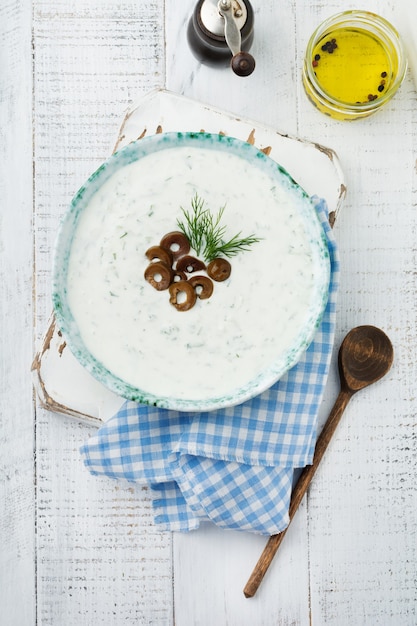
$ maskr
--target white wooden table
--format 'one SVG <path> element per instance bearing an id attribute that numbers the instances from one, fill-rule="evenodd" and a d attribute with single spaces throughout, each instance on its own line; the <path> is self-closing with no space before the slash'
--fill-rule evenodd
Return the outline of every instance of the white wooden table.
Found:
<path id="1" fill-rule="evenodd" d="M 336 122 L 314 110 L 304 95 L 300 79 L 303 53 L 311 31 L 321 20 L 341 10 L 358 7 L 344 1 L 254 0 L 256 72 L 249 78 L 239 79 L 228 70 L 202 67 L 191 54 L 184 34 L 195 1 L 151 0 L 147 3 L 129 0 L 2 0 L 0 11 L 0 128 L 1 174 L 0 245 L 1 335 L 0 358 L 0 623 L 5 626 L 77 626 L 137 624 L 161 626 L 379 626 L 415 626 L 417 622 L 417 131 L 416 92 L 410 72 L 395 99 L 375 117 L 355 123 Z M 206 527 L 188 535 L 161 533 L 154 527 L 148 490 L 91 476 L 83 468 L 78 449 L 95 427 L 42 408 L 33 393 L 30 366 L 50 316 L 52 250 L 60 217 L 80 184 L 112 151 L 125 110 L 134 101 L 158 86 L 335 149 L 348 183 L 348 192 L 335 227 L 342 261 L 342 280 L 338 305 L 337 346 L 350 328 L 363 323 L 379 326 L 390 336 L 395 348 L 395 364 L 386 378 L 353 398 L 313 484 L 255 598 L 246 599 L 241 592 L 265 543 L 265 538 Z M 338 377 L 333 366 L 322 411 L 324 419 L 338 392 Z M 391 19 L 395 1 L 368 0 L 365 7 Z"/>

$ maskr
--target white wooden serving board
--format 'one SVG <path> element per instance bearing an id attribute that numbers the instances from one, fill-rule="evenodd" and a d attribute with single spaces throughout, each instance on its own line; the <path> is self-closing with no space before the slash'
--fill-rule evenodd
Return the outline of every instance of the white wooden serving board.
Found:
<path id="1" fill-rule="evenodd" d="M 232 114 L 164 90 L 157 90 L 151 92 L 129 109 L 122 123 L 114 150 L 118 149 L 144 136 L 162 132 L 179 131 L 223 133 L 251 143 L 268 154 L 287 170 L 296 181 L 311 195 L 317 195 L 326 199 L 329 208 L 331 225 L 335 221 L 347 190 L 339 160 L 334 151 L 324 146 L 278 132 L 247 119 L 241 119 Z M 78 362 L 69 349 L 52 315 L 41 346 L 34 359 L 32 367 L 33 379 L 40 401 L 44 407 L 58 413 L 62 413 L 100 424 L 114 414 L 124 401 L 95 380 Z"/>

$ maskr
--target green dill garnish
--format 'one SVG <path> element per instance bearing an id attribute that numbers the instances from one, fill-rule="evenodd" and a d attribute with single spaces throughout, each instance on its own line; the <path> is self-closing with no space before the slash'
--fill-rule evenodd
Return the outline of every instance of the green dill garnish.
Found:
<path id="1" fill-rule="evenodd" d="M 184 217 L 184 221 L 177 220 L 177 226 L 189 240 L 191 246 L 195 251 L 197 255 L 201 254 L 206 262 L 208 262 L 220 256 L 232 257 L 240 252 L 249 250 L 252 244 L 260 241 L 260 238 L 255 237 L 253 234 L 246 237 L 241 237 L 241 231 L 228 240 L 225 239 L 226 226 L 220 224 L 225 210 L 225 206 L 221 207 L 215 216 L 209 210 L 204 208 L 204 201 L 196 193 L 191 202 L 192 211 L 187 211 L 181 207 Z"/>
<path id="2" fill-rule="evenodd" d="M 196 254 L 200 255 L 204 243 L 205 227 L 204 227 L 207 210 L 203 209 L 204 204 L 204 200 L 200 199 L 196 194 L 191 200 L 192 212 L 188 212 L 181 208 L 185 218 L 185 222 L 177 221 L 178 227 L 188 239 L 191 247 L 195 250 Z"/>

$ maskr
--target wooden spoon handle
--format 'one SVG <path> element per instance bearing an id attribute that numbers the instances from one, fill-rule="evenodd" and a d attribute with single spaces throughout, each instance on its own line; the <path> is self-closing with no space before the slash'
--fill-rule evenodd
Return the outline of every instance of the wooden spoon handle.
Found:
<path id="1" fill-rule="evenodd" d="M 342 389 L 339 394 L 327 420 L 317 440 L 312 465 L 306 466 L 303 470 L 293 490 L 289 510 L 289 523 L 286 529 L 279 533 L 270 537 L 244 589 L 244 595 L 248 598 L 254 596 L 274 557 L 303 498 L 322 459 L 329 443 L 335 431 L 345 409 L 353 393 L 350 389 Z"/>

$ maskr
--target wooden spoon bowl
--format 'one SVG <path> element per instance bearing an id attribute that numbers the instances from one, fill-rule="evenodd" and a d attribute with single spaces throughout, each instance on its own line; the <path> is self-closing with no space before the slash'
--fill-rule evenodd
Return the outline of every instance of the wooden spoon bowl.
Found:
<path id="1" fill-rule="evenodd" d="M 342 342 L 339 352 L 339 368 L 341 385 L 354 393 L 378 380 L 384 376 L 391 367 L 393 360 L 393 348 L 390 340 L 382 330 L 373 326 L 366 325 L 357 327 L 351 330 Z"/>

